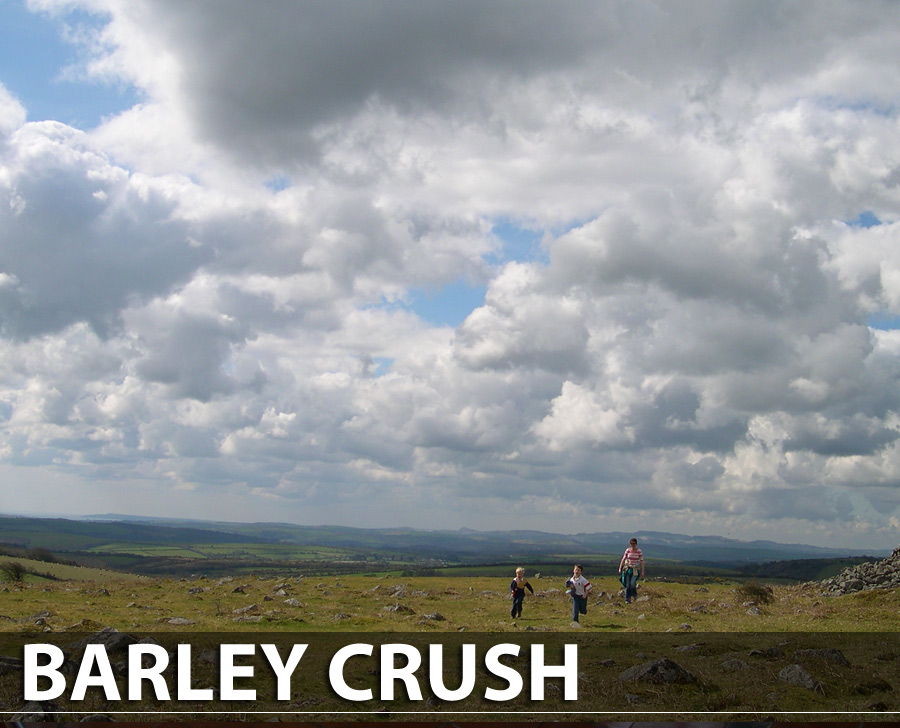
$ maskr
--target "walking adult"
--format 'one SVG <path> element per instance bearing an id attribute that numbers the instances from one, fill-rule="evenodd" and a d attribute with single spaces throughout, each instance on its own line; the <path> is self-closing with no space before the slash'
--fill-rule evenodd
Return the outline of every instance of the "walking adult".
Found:
<path id="1" fill-rule="evenodd" d="M 637 598 L 637 585 L 638 579 L 643 579 L 645 572 L 645 564 L 642 552 L 638 547 L 636 538 L 631 538 L 629 546 L 624 553 L 619 566 L 620 579 L 625 589 L 625 602 L 626 604 Z"/>

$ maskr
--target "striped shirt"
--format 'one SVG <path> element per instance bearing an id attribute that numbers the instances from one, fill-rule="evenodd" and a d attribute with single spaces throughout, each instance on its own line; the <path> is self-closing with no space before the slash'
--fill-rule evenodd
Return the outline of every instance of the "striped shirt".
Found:
<path id="1" fill-rule="evenodd" d="M 633 550 L 630 548 L 625 551 L 623 556 L 623 560 L 626 566 L 630 566 L 636 568 L 639 564 L 643 562 L 643 557 L 641 549 L 637 548 Z"/>

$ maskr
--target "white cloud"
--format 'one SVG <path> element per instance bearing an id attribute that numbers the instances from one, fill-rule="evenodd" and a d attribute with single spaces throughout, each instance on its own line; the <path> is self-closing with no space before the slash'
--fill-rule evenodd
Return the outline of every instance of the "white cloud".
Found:
<path id="1" fill-rule="evenodd" d="M 55 122 L 27 123 L 22 105 L 0 87 L 0 376 L 0 452 L 14 480 L 40 482 L 36 498 L 79 473 L 90 504 L 120 481 L 119 510 L 141 510 L 152 492 L 157 513 L 312 520 L 405 525 L 496 527 L 509 512 L 529 527 L 569 530 L 574 512 L 584 514 L 577 530 L 638 526 L 771 537 L 787 524 L 799 539 L 827 541 L 839 522 L 858 544 L 895 538 L 890 521 L 899 506 L 896 333 L 869 329 L 870 313 L 900 313 L 900 266 L 895 243 L 900 201 L 900 146 L 896 93 L 900 28 L 890 5 L 716 3 L 686 7 L 654 2 L 525 6 L 417 2 L 288 4 L 262 10 L 240 2 L 42 2 L 31 5 L 63 16 L 73 5 L 101 14 L 100 31 L 86 36 L 85 77 L 135 85 L 143 100 L 88 133 Z M 431 327 L 397 303 L 461 279 L 486 285 L 485 301 L 456 330 Z M 541 250 L 510 263 L 494 230 L 501 221 L 538 231 Z M 883 224 L 866 229 L 849 224 L 865 211 Z"/>

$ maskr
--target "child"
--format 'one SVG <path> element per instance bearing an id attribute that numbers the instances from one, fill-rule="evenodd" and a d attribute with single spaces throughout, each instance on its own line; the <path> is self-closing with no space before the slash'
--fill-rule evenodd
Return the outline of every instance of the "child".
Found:
<path id="1" fill-rule="evenodd" d="M 521 617 L 526 588 L 534 595 L 534 591 L 530 583 L 524 578 L 525 571 L 523 567 L 517 567 L 515 577 L 510 584 L 510 590 L 512 597 L 511 618 Z"/>
<path id="2" fill-rule="evenodd" d="M 588 595 L 592 588 L 591 584 L 582 574 L 583 569 L 581 564 L 575 564 L 573 568 L 573 576 L 566 582 L 567 592 L 572 597 L 572 619 L 575 623 L 579 621 L 579 614 L 587 614 L 587 603 Z"/>

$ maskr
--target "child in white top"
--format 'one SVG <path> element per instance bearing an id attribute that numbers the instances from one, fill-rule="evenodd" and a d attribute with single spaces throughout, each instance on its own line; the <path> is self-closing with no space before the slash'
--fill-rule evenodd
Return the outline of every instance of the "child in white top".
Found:
<path id="1" fill-rule="evenodd" d="M 579 622 L 579 614 L 587 614 L 587 599 L 592 587 L 590 582 L 582 575 L 583 569 L 581 564 L 576 564 L 573 568 L 573 576 L 566 582 L 567 590 L 572 599 L 572 618 L 574 622 Z"/>

